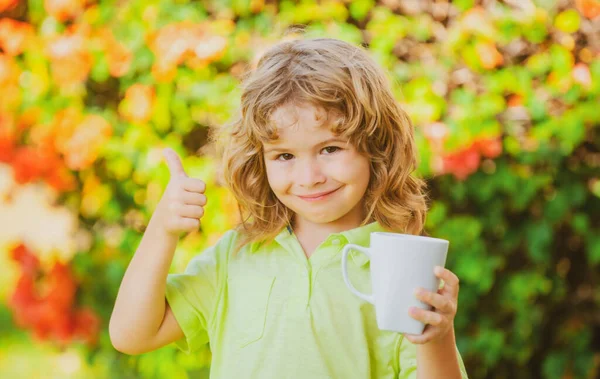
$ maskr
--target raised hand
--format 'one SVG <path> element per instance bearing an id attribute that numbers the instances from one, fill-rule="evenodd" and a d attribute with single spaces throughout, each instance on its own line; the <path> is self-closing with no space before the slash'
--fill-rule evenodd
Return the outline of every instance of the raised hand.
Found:
<path id="1" fill-rule="evenodd" d="M 206 185 L 202 180 L 188 177 L 185 171 L 180 158 L 175 151 L 169 148 L 164 148 L 163 154 L 170 173 L 170 179 L 166 189 L 156 209 L 156 215 L 159 223 L 167 232 L 178 235 L 182 232 L 189 232 L 197 229 L 200 224 L 200 219 L 204 214 L 204 207 L 207 201 L 205 194 Z"/>

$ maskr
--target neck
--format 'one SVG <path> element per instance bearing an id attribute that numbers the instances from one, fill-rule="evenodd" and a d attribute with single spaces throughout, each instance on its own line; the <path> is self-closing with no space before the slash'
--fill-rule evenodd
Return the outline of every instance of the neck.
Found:
<path id="1" fill-rule="evenodd" d="M 303 220 L 295 220 L 292 224 L 292 229 L 296 235 L 309 235 L 324 241 L 331 233 L 338 233 L 358 227 L 361 222 L 341 222 L 321 224 L 313 223 Z"/>
<path id="2" fill-rule="evenodd" d="M 299 237 L 310 237 L 311 240 L 321 242 L 325 240 L 330 234 L 337 233 L 356 228 L 356 227 L 360 226 L 362 219 L 362 213 L 356 212 L 353 214 L 348 214 L 344 217 L 335 221 L 327 223 L 317 223 L 309 221 L 297 215 L 294 215 L 291 225 L 295 234 Z"/>

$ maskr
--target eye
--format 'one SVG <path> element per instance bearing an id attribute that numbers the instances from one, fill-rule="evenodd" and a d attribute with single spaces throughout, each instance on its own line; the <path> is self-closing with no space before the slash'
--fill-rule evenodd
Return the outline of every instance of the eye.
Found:
<path id="1" fill-rule="evenodd" d="M 285 161 L 290 160 L 293 158 L 293 155 L 288 153 L 282 153 L 284 154 L 279 154 L 276 158 L 276 160 L 281 160 Z"/>
<path id="2" fill-rule="evenodd" d="M 323 150 L 327 152 L 329 154 L 335 153 L 336 151 L 341 150 L 339 147 L 333 146 L 328 146 L 323 149 Z"/>

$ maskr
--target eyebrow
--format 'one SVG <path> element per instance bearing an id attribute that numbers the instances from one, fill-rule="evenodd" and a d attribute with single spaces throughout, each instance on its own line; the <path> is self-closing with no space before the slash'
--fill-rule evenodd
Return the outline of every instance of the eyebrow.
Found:
<path id="1" fill-rule="evenodd" d="M 331 138 L 321 142 L 314 146 L 318 147 L 326 145 L 334 142 L 343 143 L 345 144 L 350 142 L 345 140 L 338 137 L 334 137 L 336 138 Z M 293 150 L 293 149 L 282 147 L 272 147 L 274 148 L 265 149 L 264 153 L 283 152 Z"/>

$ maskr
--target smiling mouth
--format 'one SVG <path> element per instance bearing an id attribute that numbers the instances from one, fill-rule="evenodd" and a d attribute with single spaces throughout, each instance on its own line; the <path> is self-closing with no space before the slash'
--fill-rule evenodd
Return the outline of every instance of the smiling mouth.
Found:
<path id="1" fill-rule="evenodd" d="M 338 188 L 331 191 L 321 193 L 312 195 L 304 196 L 297 195 L 301 198 L 301 199 L 309 201 L 318 200 L 322 199 L 332 194 L 338 190 L 340 189 Z"/>

